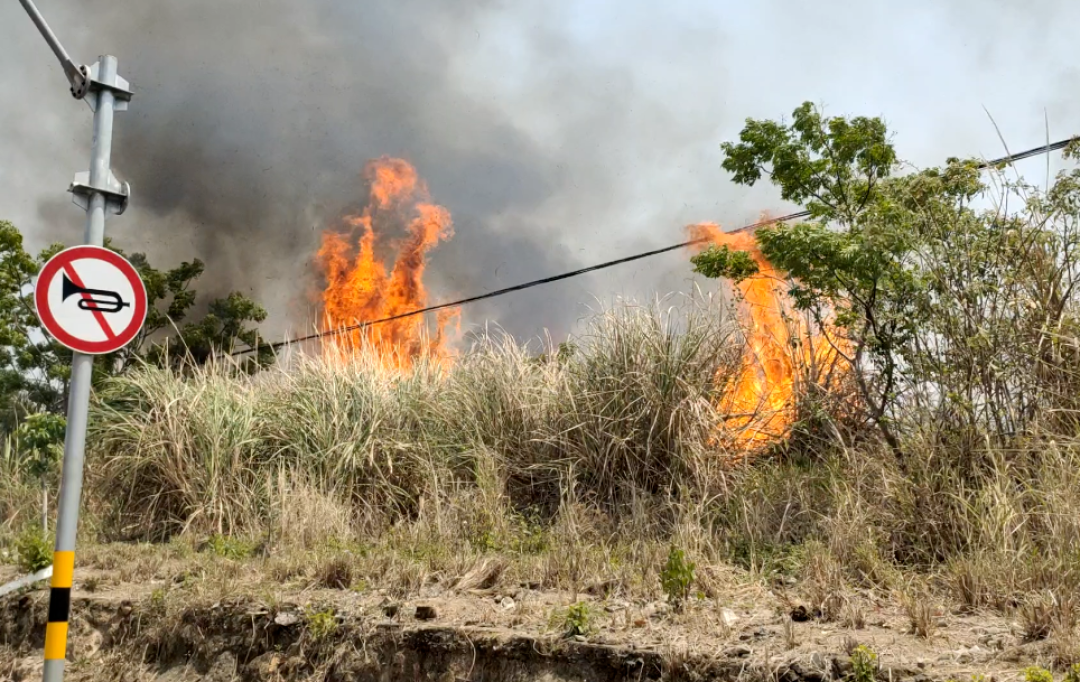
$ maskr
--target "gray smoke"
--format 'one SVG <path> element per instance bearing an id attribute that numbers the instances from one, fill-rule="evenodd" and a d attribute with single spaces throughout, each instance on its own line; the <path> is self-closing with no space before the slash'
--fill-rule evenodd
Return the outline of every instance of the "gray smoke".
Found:
<path id="1" fill-rule="evenodd" d="M 39 6 L 77 61 L 108 51 L 137 92 L 130 111 L 118 116 L 113 166 L 134 188 L 132 210 L 107 225 L 116 243 L 166 267 L 198 256 L 210 266 L 199 290 L 208 296 L 241 289 L 263 302 L 271 312 L 270 334 L 310 331 L 314 279 L 311 258 L 321 231 L 364 194 L 359 174 L 368 159 L 386 154 L 409 160 L 428 184 L 434 201 L 451 209 L 456 235 L 431 253 L 428 283 L 437 303 L 682 240 L 682 225 L 708 219 L 732 225 L 755 219 L 759 209 L 788 210 L 767 187 L 734 188 L 720 167 L 719 142 L 736 136 L 745 116 L 781 117 L 804 99 L 822 101 L 834 114 L 885 115 L 920 163 L 948 155 L 999 151 L 980 105 L 987 104 L 1013 132 L 1013 146 L 1041 142 L 1041 108 L 1049 102 L 1062 117 L 1078 108 L 1053 94 L 1067 72 L 1056 62 L 1061 53 L 1043 49 L 1007 83 L 981 73 L 979 61 L 992 58 L 1009 37 L 1012 50 L 1041 44 L 1045 27 L 1062 26 L 1070 2 L 1028 3 L 1040 16 L 1010 35 L 1008 13 L 963 26 L 955 10 L 941 11 L 929 0 L 887 13 L 835 3 L 838 12 L 777 0 L 750 11 L 701 2 L 678 2 L 657 14 L 654 4 L 564 1 L 532 4 L 493 0 L 308 0 L 40 0 Z M 81 235 L 81 218 L 62 193 L 74 172 L 87 167 L 90 113 L 68 97 L 60 70 L 15 1 L 0 6 L 0 82 L 6 94 L 0 104 L 0 216 L 18 221 L 36 247 L 54 239 L 74 243 Z M 692 285 L 685 253 L 674 254 L 468 307 L 462 312 L 466 328 L 492 320 L 517 336 L 564 335 L 591 306 L 621 295 L 643 297 Z M 1023 84 L 1028 101 L 1011 109 L 1000 90 Z M 896 15 L 908 16 L 920 31 L 903 32 Z M 1041 89 L 1029 75 L 1041 69 L 1048 85 Z"/>

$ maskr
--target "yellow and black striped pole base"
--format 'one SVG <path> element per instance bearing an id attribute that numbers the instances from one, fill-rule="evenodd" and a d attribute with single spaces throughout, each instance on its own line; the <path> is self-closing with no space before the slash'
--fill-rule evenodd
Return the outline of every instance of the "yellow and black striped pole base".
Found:
<path id="1" fill-rule="evenodd" d="M 50 586 L 50 595 L 44 647 L 44 682 L 50 682 L 62 680 L 66 654 L 74 563 L 74 551 L 55 551 L 53 557 L 53 571 Z"/>

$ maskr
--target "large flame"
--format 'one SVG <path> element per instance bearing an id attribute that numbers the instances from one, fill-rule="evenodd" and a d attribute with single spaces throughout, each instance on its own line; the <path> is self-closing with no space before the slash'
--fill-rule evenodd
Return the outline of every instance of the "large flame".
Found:
<path id="1" fill-rule="evenodd" d="M 324 231 L 316 260 L 327 284 L 321 296 L 325 329 L 341 328 L 404 314 L 425 307 L 428 303 L 423 279 L 428 251 L 454 234 L 449 210 L 431 202 L 426 186 L 410 164 L 401 159 L 382 157 L 368 163 L 362 175 L 368 187 L 367 202 L 360 213 L 347 216 L 340 228 Z M 386 368 L 406 368 L 421 356 L 446 360 L 450 354 L 445 333 L 447 324 L 458 317 L 458 310 L 451 309 L 438 312 L 434 332 L 429 331 L 423 316 L 412 316 L 368 326 L 331 336 L 326 351 L 332 355 L 350 354 L 364 348 L 373 350 Z M 389 270 L 375 251 L 396 250 L 396 255 Z"/>
<path id="2" fill-rule="evenodd" d="M 750 254 L 758 266 L 758 273 L 737 285 L 747 314 L 745 354 L 741 368 L 736 376 L 724 379 L 726 386 L 719 407 L 725 418 L 722 433 L 747 449 L 777 441 L 786 434 L 795 417 L 797 381 L 823 367 L 834 368 L 842 355 L 841 341 L 833 336 L 826 337 L 803 317 L 792 313 L 786 292 L 787 280 L 763 257 L 752 232 L 725 233 L 718 224 L 700 223 L 688 227 L 691 238 L 708 240 L 692 247 L 699 251 L 710 245 L 723 246 Z"/>

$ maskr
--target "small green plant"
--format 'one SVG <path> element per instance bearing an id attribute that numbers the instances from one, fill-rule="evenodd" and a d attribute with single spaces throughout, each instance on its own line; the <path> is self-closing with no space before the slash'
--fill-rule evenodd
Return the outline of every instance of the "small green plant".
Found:
<path id="1" fill-rule="evenodd" d="M 323 610 L 317 610 L 309 609 L 306 615 L 307 630 L 313 640 L 317 642 L 325 640 L 334 634 L 338 628 L 338 624 L 336 615 L 332 608 L 327 608 Z"/>
<path id="2" fill-rule="evenodd" d="M 36 573 L 52 564 L 52 545 L 51 538 L 39 529 L 28 529 L 16 540 L 15 551 L 18 564 L 21 569 L 29 573 Z"/>
<path id="3" fill-rule="evenodd" d="M 150 605 L 152 609 L 160 611 L 164 609 L 166 600 L 166 590 L 163 588 L 156 588 L 151 592 L 150 599 Z"/>
<path id="4" fill-rule="evenodd" d="M 1024 669 L 1024 676 L 1025 682 L 1054 682 L 1053 674 L 1047 669 L 1037 666 L 1030 666 Z"/>
<path id="5" fill-rule="evenodd" d="M 481 553 L 492 553 L 501 550 L 501 544 L 494 532 L 488 529 L 477 529 L 474 533 L 470 534 L 468 540 L 473 549 Z"/>
<path id="6" fill-rule="evenodd" d="M 224 558 L 236 560 L 241 560 L 249 557 L 253 552 L 253 547 L 251 544 L 239 539 L 219 534 L 215 534 L 210 537 L 207 542 L 207 549 L 214 555 Z"/>
<path id="7" fill-rule="evenodd" d="M 562 619 L 562 624 L 563 636 L 567 638 L 578 636 L 588 636 L 592 631 L 592 612 L 587 603 L 583 602 L 579 602 L 568 607 Z"/>
<path id="8" fill-rule="evenodd" d="M 327 546 L 331 551 L 345 553 L 355 555 L 361 557 L 365 557 L 369 554 L 369 549 L 365 544 L 358 542 L 343 540 L 337 537 L 332 536 L 327 541 Z"/>
<path id="9" fill-rule="evenodd" d="M 516 530 L 512 543 L 512 549 L 516 552 L 528 555 L 538 555 L 542 554 L 550 549 L 550 543 L 548 535 L 536 512 L 531 512 L 519 515 L 515 519 Z"/>
<path id="10" fill-rule="evenodd" d="M 695 563 L 687 561 L 684 551 L 671 547 L 667 560 L 661 571 L 660 578 L 663 591 L 674 608 L 679 609 L 689 594 L 690 586 L 694 579 Z"/>
<path id="11" fill-rule="evenodd" d="M 1080 682 L 1080 663 L 1076 664 L 1073 664 L 1066 673 L 1063 679 L 1063 682 Z"/>
<path id="12" fill-rule="evenodd" d="M 182 572 L 174 578 L 174 582 L 181 588 L 191 588 L 202 576 L 200 573 L 190 569 Z"/>
<path id="13" fill-rule="evenodd" d="M 865 645 L 860 645 L 855 647 L 851 654 L 851 660 L 855 682 L 874 682 L 877 670 L 877 655 L 870 648 Z"/>

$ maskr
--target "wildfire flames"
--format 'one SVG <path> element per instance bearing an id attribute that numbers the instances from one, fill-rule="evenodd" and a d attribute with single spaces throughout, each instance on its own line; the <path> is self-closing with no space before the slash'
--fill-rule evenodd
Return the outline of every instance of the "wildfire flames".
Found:
<path id="1" fill-rule="evenodd" d="M 428 251 L 454 235 L 449 210 L 431 202 L 427 188 L 413 167 L 404 160 L 384 157 L 369 162 L 362 173 L 368 188 L 368 199 L 361 213 L 345 217 L 341 228 L 324 231 L 316 259 L 326 284 L 321 297 L 325 329 L 340 328 L 411 312 L 429 305 L 423 279 Z M 365 327 L 329 337 L 326 352 L 333 355 L 354 353 L 364 347 L 371 348 L 386 368 L 407 368 L 421 355 L 444 360 L 450 357 L 446 336 L 446 326 L 459 318 L 457 308 L 438 312 L 434 331 L 430 330 L 423 316 L 413 316 Z M 389 270 L 378 252 L 397 252 Z"/>
<path id="2" fill-rule="evenodd" d="M 369 190 L 362 212 L 347 216 L 337 228 L 324 231 L 316 260 L 327 285 L 321 295 L 325 329 L 346 327 L 411 312 L 429 305 L 423 280 L 428 252 L 453 235 L 451 216 L 445 208 L 432 203 L 426 187 L 410 164 L 400 159 L 384 157 L 369 162 L 362 173 Z M 760 271 L 737 285 L 747 314 L 745 357 L 736 376 L 724 378 L 726 387 L 718 406 L 725 417 L 717 440 L 734 441 L 747 451 L 783 437 L 794 420 L 795 395 L 800 381 L 820 382 L 814 368 L 837 366 L 838 349 L 785 306 L 785 279 L 763 258 L 752 233 L 724 233 L 717 224 L 705 223 L 688 226 L 692 237 L 752 254 Z M 458 320 L 458 309 L 441 311 L 431 331 L 422 316 L 411 316 L 330 336 L 324 351 L 331 356 L 351 355 L 364 348 L 372 349 L 385 369 L 405 369 L 422 356 L 447 362 L 451 356 L 445 328 Z M 389 269 L 384 261 L 392 253 L 394 257 Z"/>
<path id="3" fill-rule="evenodd" d="M 827 384 L 841 354 L 835 346 L 837 339 L 831 343 L 800 317 L 792 314 L 786 304 L 786 281 L 761 254 L 752 232 L 724 233 L 718 224 L 702 223 L 688 227 L 692 239 L 707 239 L 713 245 L 749 252 L 757 264 L 759 272 L 737 285 L 748 315 L 746 351 L 739 374 L 726 380 L 727 385 L 719 406 L 721 413 L 727 415 L 722 430 L 739 445 L 749 448 L 778 440 L 793 422 L 797 382 L 803 378 L 819 382 L 822 368 L 830 372 L 826 377 Z M 694 247 L 698 252 L 711 244 L 706 242 Z"/>

